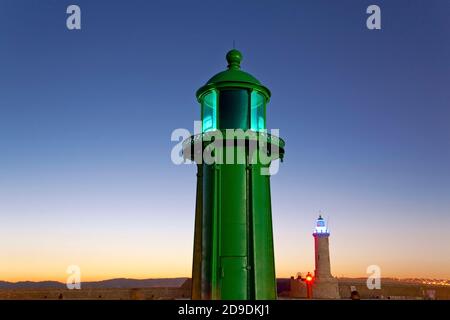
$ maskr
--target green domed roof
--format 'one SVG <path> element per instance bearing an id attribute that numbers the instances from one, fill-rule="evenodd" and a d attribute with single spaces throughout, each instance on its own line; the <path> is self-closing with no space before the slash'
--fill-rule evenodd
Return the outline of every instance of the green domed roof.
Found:
<path id="1" fill-rule="evenodd" d="M 207 81 L 207 84 L 209 84 L 227 81 L 236 81 L 252 83 L 260 85 L 260 82 L 254 77 L 250 74 L 241 70 L 234 70 L 230 69 L 221 72 L 215 75 Z"/>
<path id="2" fill-rule="evenodd" d="M 228 69 L 224 71 L 218 73 L 208 80 L 206 84 L 198 90 L 196 94 L 199 101 L 202 95 L 207 91 L 214 88 L 234 87 L 247 88 L 252 88 L 257 90 L 264 94 L 268 100 L 270 97 L 270 93 L 269 89 L 265 87 L 254 77 L 250 74 L 241 70 L 240 69 L 240 63 L 242 60 L 242 55 L 240 51 L 233 49 L 227 53 L 226 57 L 228 64 Z"/>

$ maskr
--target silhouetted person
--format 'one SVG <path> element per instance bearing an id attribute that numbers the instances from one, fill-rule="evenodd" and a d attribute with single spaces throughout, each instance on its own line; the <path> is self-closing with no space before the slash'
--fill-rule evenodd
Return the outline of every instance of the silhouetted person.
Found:
<path id="1" fill-rule="evenodd" d="M 354 300 L 360 300 L 360 296 L 358 292 L 359 291 L 354 290 L 356 291 L 352 291 L 351 294 L 351 299 Z"/>

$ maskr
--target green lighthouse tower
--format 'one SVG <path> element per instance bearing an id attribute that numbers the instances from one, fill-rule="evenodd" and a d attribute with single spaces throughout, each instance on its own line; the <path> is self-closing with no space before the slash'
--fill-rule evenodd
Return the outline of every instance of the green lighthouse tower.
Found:
<path id="1" fill-rule="evenodd" d="M 192 299 L 277 299 L 273 241 L 269 168 L 271 161 L 284 158 L 284 142 L 276 136 L 266 133 L 266 106 L 270 98 L 270 91 L 251 75 L 239 69 L 243 54 L 233 49 L 226 54 L 228 69 L 214 76 L 196 92 L 197 99 L 201 106 L 202 132 L 189 138 L 183 142 L 183 154 L 186 159 L 193 160 L 197 165 L 197 180 L 192 285 Z"/>

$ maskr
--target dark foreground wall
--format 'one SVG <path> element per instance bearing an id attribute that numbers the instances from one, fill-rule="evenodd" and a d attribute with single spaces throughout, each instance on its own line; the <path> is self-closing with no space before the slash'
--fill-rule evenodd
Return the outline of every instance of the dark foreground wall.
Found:
<path id="1" fill-rule="evenodd" d="M 86 299 L 93 300 L 101 299 L 110 300 L 145 300 L 168 299 L 190 298 L 190 289 L 182 288 L 155 287 L 155 288 L 116 289 L 83 289 L 79 290 L 57 289 L 16 289 L 0 290 L 0 299 L 5 299 L 20 300 L 24 299 L 29 300 L 59 300 L 57 299 L 82 300 Z"/>
<path id="2" fill-rule="evenodd" d="M 381 283 L 381 289 L 376 289 L 372 290 L 368 289 L 365 281 L 351 280 L 339 280 L 339 288 L 341 299 L 350 298 L 352 287 L 355 287 L 362 299 L 427 299 L 450 300 L 450 287 L 446 286 L 439 286 L 425 285 L 413 283 L 405 283 L 392 281 L 388 282 L 385 281 Z"/>

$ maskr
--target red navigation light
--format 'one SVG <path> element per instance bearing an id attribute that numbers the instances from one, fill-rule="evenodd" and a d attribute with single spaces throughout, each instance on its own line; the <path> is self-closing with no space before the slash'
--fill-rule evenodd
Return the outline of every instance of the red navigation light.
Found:
<path id="1" fill-rule="evenodd" d="M 314 277 L 313 276 L 310 272 L 308 272 L 304 280 L 306 283 L 307 294 L 307 298 L 310 299 L 312 298 L 312 289 Z"/>

